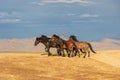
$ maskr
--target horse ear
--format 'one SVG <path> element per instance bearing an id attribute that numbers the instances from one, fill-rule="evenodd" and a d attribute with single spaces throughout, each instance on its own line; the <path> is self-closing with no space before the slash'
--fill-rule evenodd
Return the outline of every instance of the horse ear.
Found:
<path id="1" fill-rule="evenodd" d="M 45 35 L 41 35 L 41 37 L 48 37 Z"/>
<path id="2" fill-rule="evenodd" d="M 76 36 L 74 35 L 69 36 L 72 38 L 76 38 Z"/>
<path id="3" fill-rule="evenodd" d="M 69 38 L 72 38 L 74 36 L 72 35 L 71 34 Z"/>
<path id="4" fill-rule="evenodd" d="M 53 36 L 56 36 L 56 34 L 53 34 Z"/>
<path id="5" fill-rule="evenodd" d="M 54 34 L 52 35 L 55 37 L 60 38 L 58 35 Z"/>

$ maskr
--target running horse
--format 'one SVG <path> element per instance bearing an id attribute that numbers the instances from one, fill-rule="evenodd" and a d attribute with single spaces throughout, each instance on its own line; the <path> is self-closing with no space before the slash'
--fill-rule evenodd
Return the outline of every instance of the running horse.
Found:
<path id="1" fill-rule="evenodd" d="M 90 50 L 94 53 L 96 53 L 93 49 L 91 44 L 88 42 L 82 41 L 78 41 L 76 37 L 77 36 L 72 35 L 68 38 L 73 41 L 74 41 L 75 45 L 77 46 L 78 50 L 83 50 L 84 51 L 84 55 L 83 58 L 85 58 L 87 53 L 88 53 L 88 57 L 90 57 L 90 51 L 88 50 Z M 80 53 L 79 54 L 80 56 Z"/>
<path id="2" fill-rule="evenodd" d="M 55 33 L 51 38 L 53 42 L 54 40 L 57 44 L 58 41 L 60 44 L 59 40 L 63 42 L 62 43 L 60 46 L 61 51 L 63 51 L 63 55 L 65 56 L 64 52 L 64 48 L 67 52 L 69 58 L 70 56 L 71 52 L 73 57 L 74 51 L 77 52 L 78 51 L 77 47 L 73 41 L 71 40 L 66 40 L 68 41 L 64 40 L 57 35 Z"/>
<path id="3" fill-rule="evenodd" d="M 34 45 L 36 46 L 40 43 L 44 44 L 45 48 L 45 51 L 48 52 L 48 56 L 52 55 L 50 52 L 50 48 L 52 47 L 53 48 L 57 48 L 57 52 L 59 56 L 60 54 L 60 53 L 58 45 L 56 45 L 56 43 L 50 40 L 52 39 L 47 37 L 48 36 L 42 35 L 40 36 L 42 37 L 36 37 Z"/>

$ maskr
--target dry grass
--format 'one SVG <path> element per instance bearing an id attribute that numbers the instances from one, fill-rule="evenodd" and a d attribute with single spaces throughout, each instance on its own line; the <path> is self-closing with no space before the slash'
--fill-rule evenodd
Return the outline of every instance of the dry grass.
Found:
<path id="1" fill-rule="evenodd" d="M 47 55 L 43 55 L 36 53 L 0 53 L 0 80 L 120 80 L 120 51 L 96 51 L 99 53 L 95 54 L 92 54 L 90 58 L 88 58 L 88 57 L 84 59 L 84 58 L 75 57 L 71 58 L 65 57 L 52 56 L 48 57 Z"/>

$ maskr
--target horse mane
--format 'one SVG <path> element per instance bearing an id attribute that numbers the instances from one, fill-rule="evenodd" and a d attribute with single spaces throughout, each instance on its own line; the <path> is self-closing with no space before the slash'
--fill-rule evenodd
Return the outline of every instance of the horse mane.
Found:
<path id="1" fill-rule="evenodd" d="M 78 41 L 75 35 L 72 35 L 68 38 L 71 39 L 78 42 Z"/>
<path id="2" fill-rule="evenodd" d="M 42 37 L 36 37 L 36 40 L 38 40 Z"/>
<path id="3" fill-rule="evenodd" d="M 37 40 L 39 40 L 43 38 L 47 38 L 47 36 L 43 35 L 40 36 L 42 37 L 36 37 Z"/>
<path id="4" fill-rule="evenodd" d="M 60 38 L 58 35 L 54 34 L 53 37 Z"/>
<path id="5" fill-rule="evenodd" d="M 41 37 L 43 37 L 47 38 L 47 36 L 45 35 L 41 35 Z"/>

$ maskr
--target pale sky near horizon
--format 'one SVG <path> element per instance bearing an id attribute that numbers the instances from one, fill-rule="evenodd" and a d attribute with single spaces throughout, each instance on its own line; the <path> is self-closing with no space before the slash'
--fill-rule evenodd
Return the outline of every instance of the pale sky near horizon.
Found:
<path id="1" fill-rule="evenodd" d="M 0 39 L 4 39 L 21 38 L 30 38 L 39 36 L 43 34 L 50 36 L 53 34 L 56 34 L 62 36 L 69 37 L 69 35 L 76 35 L 79 40 L 86 40 L 91 41 L 100 40 L 106 38 L 118 38 L 120 39 L 120 0 L 0 0 Z"/>

